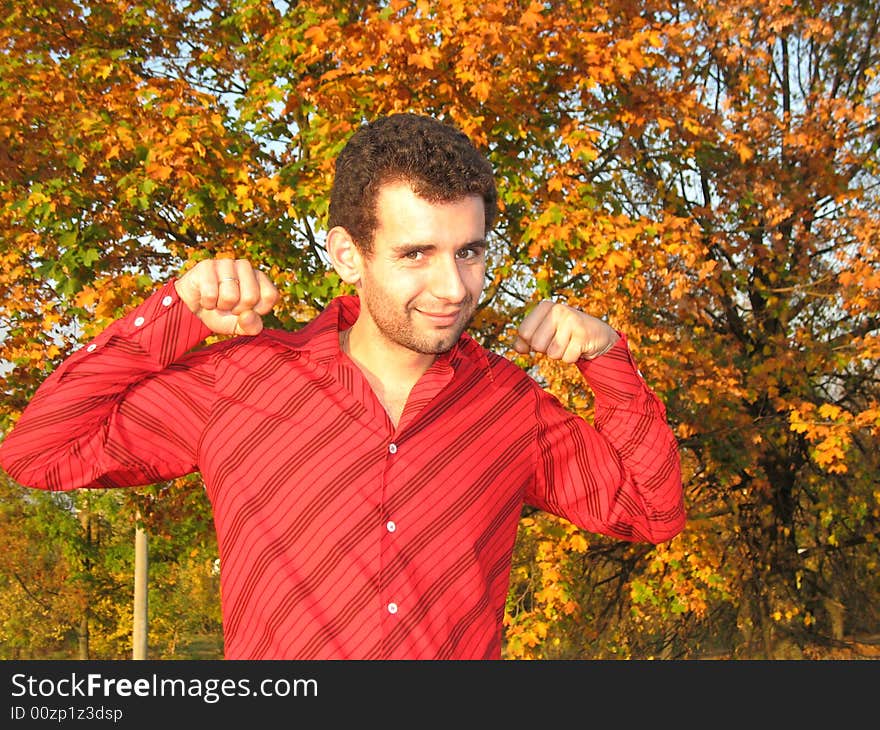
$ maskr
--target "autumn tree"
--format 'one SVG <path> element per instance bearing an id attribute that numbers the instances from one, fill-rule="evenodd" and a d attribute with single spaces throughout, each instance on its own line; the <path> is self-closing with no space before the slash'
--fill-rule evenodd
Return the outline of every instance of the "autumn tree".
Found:
<path id="1" fill-rule="evenodd" d="M 71 589 L 68 581 L 71 571 L 69 566 L 70 546 L 75 544 L 78 533 L 73 516 L 60 508 L 44 495 L 35 494 L 32 500 L 24 500 L 19 489 L 4 476 L 0 482 L 0 598 L 0 656 L 4 659 L 31 658 L 52 658 L 56 651 L 63 656 L 78 628 L 70 622 L 81 615 L 77 591 Z"/>
<path id="2" fill-rule="evenodd" d="M 3 416 L 6 424 L 41 379 L 69 352 L 142 297 L 157 278 L 178 267 L 191 251 L 232 245 L 236 228 L 215 215 L 207 216 L 224 230 L 207 233 L 199 216 L 205 201 L 219 210 L 235 204 L 236 178 L 246 174 L 248 150 L 231 138 L 211 97 L 174 78 L 172 62 L 190 31 L 186 15 L 172 3 L 145 8 L 133 4 L 48 2 L 26 7 L 16 3 L 3 3 L 0 157 L 0 225 L 3 229 L 2 317 L 5 406 Z M 102 606 L 111 625 L 97 635 L 110 639 L 130 629 L 130 607 L 96 588 L 83 598 L 78 622 L 83 643 Z M 77 540 L 90 543 L 96 517 L 87 507 L 97 496 L 84 492 L 71 495 L 70 509 L 84 515 Z M 130 528 L 135 506 L 117 510 L 118 529 Z M 120 646 L 105 642 L 98 655 L 118 655 Z M 47 618 L 61 624 L 71 616 Z M 130 587 L 130 565 L 124 581 Z M 201 235 L 212 243 L 201 246 Z"/>
<path id="3" fill-rule="evenodd" d="M 679 45 L 667 47 L 668 68 L 660 80 L 668 92 L 688 95 L 666 113 L 624 129 L 635 151 L 625 179 L 633 209 L 655 218 L 673 220 L 688 233 L 686 241 L 692 261 L 680 277 L 670 264 L 683 256 L 660 244 L 663 257 L 644 262 L 647 299 L 663 306 L 650 312 L 649 339 L 671 345 L 655 352 L 664 365 L 665 390 L 693 476 L 690 486 L 692 527 L 678 543 L 683 576 L 710 575 L 729 597 L 715 605 L 720 630 L 743 654 L 774 657 L 816 640 L 842 639 L 841 613 L 845 606 L 851 633 L 876 628 L 876 577 L 878 397 L 877 380 L 878 293 L 877 84 L 879 10 L 875 3 L 742 3 L 721 5 L 701 2 L 680 7 L 679 19 L 686 22 Z"/>
<path id="4" fill-rule="evenodd" d="M 640 17 L 662 35 L 662 62 L 640 69 L 603 99 L 612 121 L 602 127 L 600 169 L 581 167 L 568 180 L 571 185 L 591 181 L 603 204 L 619 216 L 610 253 L 570 290 L 576 301 L 612 301 L 639 353 L 643 368 L 663 394 L 679 434 L 688 478 L 689 526 L 681 537 L 645 555 L 636 547 L 625 548 L 604 574 L 610 587 L 626 582 L 623 596 L 607 590 L 605 616 L 618 611 L 618 631 L 604 631 L 599 648 L 603 655 L 687 656 L 701 649 L 747 656 L 805 656 L 804 648 L 876 629 L 876 538 L 878 514 L 877 267 L 877 5 L 869 3 L 746 3 L 681 3 Z M 594 574 L 610 552 L 599 544 L 592 561 L 573 555 L 566 578 Z M 595 257 L 596 234 L 569 248 L 573 261 L 558 282 Z M 545 369 L 559 394 L 578 392 L 570 378 L 550 364 Z M 548 608 L 544 595 L 534 594 L 539 610 Z M 618 610 L 625 595 L 629 613 Z"/>

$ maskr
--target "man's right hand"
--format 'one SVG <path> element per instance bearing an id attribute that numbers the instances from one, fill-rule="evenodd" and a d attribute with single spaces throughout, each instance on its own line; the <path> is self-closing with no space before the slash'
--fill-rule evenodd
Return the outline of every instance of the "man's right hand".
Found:
<path id="1" fill-rule="evenodd" d="M 263 329 L 262 316 L 271 311 L 280 296 L 278 290 L 263 272 L 253 268 L 248 260 L 222 258 L 201 261 L 175 281 L 175 288 L 180 298 L 199 319 L 214 333 L 228 335 L 256 335 Z"/>

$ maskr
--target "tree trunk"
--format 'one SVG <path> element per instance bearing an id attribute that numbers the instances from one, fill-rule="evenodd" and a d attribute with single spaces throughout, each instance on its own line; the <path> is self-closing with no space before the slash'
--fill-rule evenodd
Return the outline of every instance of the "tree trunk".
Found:
<path id="1" fill-rule="evenodd" d="M 78 648 L 77 659 L 86 661 L 89 660 L 89 619 L 88 610 L 86 607 L 81 618 L 77 632 L 78 644 Z"/>
<path id="2" fill-rule="evenodd" d="M 147 533 L 142 526 L 140 512 L 136 516 L 135 545 L 134 592 L 133 625 L 133 660 L 142 660 L 147 658 L 148 634 L 148 547 Z"/>

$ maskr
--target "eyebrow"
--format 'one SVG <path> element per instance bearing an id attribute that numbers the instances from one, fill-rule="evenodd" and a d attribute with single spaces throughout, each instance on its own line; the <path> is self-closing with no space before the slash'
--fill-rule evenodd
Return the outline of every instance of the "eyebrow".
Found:
<path id="1" fill-rule="evenodd" d="M 415 251 L 431 251 L 437 248 L 436 244 L 428 243 L 406 243 L 392 247 L 392 253 L 399 255 L 403 255 Z M 488 247 L 486 239 L 482 238 L 465 243 L 455 249 L 460 250 L 475 247 Z"/>

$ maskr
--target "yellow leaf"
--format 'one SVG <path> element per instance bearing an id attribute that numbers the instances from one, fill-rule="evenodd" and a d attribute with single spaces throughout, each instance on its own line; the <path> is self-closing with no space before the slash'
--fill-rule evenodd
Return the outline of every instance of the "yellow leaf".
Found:
<path id="1" fill-rule="evenodd" d="M 475 98 L 484 103 L 489 97 L 491 89 L 491 85 L 489 81 L 485 80 L 481 80 L 474 83 L 471 87 L 471 91 Z"/>
<path id="2" fill-rule="evenodd" d="M 605 264 L 612 274 L 619 270 L 625 269 L 629 266 L 630 260 L 630 256 L 622 251 L 612 251 L 606 259 Z"/>
<path id="3" fill-rule="evenodd" d="M 525 29 L 530 30 L 536 28 L 541 19 L 541 12 L 543 8 L 542 3 L 532 2 L 520 18 L 520 25 Z"/>
<path id="4" fill-rule="evenodd" d="M 414 66 L 427 69 L 434 69 L 434 61 L 430 48 L 417 53 L 412 53 L 407 56 L 407 64 Z"/>
<path id="5" fill-rule="evenodd" d="M 585 537 L 581 533 L 576 533 L 571 536 L 569 542 L 572 550 L 583 553 L 587 551 L 589 544 Z"/>
<path id="6" fill-rule="evenodd" d="M 837 419 L 841 413 L 841 407 L 828 403 L 823 403 L 819 408 L 819 414 L 823 417 L 832 420 Z"/>
<path id="7" fill-rule="evenodd" d="M 304 38 L 310 41 L 313 45 L 320 46 L 326 45 L 329 39 L 322 26 L 314 26 L 307 29 L 303 35 Z"/>
<path id="8" fill-rule="evenodd" d="M 285 203 L 289 205 L 291 202 L 294 193 L 293 189 L 288 187 L 283 189 L 278 192 L 273 196 L 274 200 Z"/>
<path id="9" fill-rule="evenodd" d="M 749 146 L 744 143 L 737 143 L 736 146 L 736 150 L 741 162 L 746 162 L 754 156 L 754 152 Z"/>

